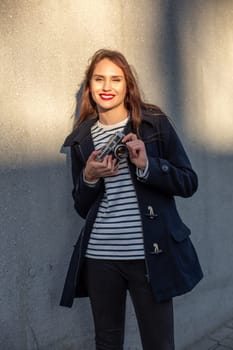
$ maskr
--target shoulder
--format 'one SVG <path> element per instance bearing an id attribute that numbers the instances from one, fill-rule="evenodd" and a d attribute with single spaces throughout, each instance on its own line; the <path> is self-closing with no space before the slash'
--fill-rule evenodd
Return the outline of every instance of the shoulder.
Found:
<path id="1" fill-rule="evenodd" d="M 153 139 L 156 138 L 159 143 L 163 147 L 169 147 L 169 145 L 176 143 L 179 138 L 175 130 L 174 125 L 173 127 L 174 123 L 165 113 L 161 112 L 162 113 L 156 113 L 152 110 L 148 109 L 142 111 L 142 113 L 141 134 L 146 138 L 151 138 L 151 134 L 154 136 Z"/>
<path id="2" fill-rule="evenodd" d="M 160 132 L 165 132 L 169 131 L 170 127 L 171 127 L 171 123 L 167 115 L 162 112 L 157 112 L 152 109 L 143 109 L 142 112 L 142 128 L 144 124 L 149 124 L 154 128 L 155 128 Z"/>
<path id="3" fill-rule="evenodd" d="M 97 119 L 95 118 L 91 118 L 84 121 L 67 136 L 65 140 L 63 145 L 64 147 L 68 147 L 73 145 L 76 143 L 80 143 L 90 132 L 92 126 L 93 126 Z"/>

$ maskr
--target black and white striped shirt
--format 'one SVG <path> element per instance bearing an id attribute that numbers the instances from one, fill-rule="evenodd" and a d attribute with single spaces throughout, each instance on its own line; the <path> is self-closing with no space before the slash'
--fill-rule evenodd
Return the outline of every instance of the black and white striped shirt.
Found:
<path id="1" fill-rule="evenodd" d="M 104 177 L 105 187 L 105 192 L 98 211 L 97 216 L 92 229 L 86 253 L 86 257 L 90 258 L 101 259 L 127 260 L 136 259 L 144 259 L 144 249 L 141 218 L 136 194 L 129 170 L 127 160 L 124 159 L 119 162 L 119 170 L 116 176 Z M 100 149 L 116 131 L 123 131 L 125 125 L 128 119 L 113 125 L 104 125 L 98 122 L 92 127 L 91 131 L 94 144 L 96 150 Z"/>

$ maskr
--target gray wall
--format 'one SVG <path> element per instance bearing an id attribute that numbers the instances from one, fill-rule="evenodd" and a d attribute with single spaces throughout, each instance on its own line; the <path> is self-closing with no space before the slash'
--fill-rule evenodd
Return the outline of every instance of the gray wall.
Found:
<path id="1" fill-rule="evenodd" d="M 146 100 L 158 104 L 173 120 L 200 178 L 199 192 L 189 200 L 177 200 L 181 215 L 192 230 L 192 237 L 204 269 L 205 278 L 194 291 L 175 300 L 176 338 L 177 350 L 183 349 L 232 316 L 233 312 L 232 196 L 233 132 L 232 112 L 233 90 L 233 2 L 229 0 L 192 0 L 143 0 L 98 0 L 64 0 L 56 1 L 2 0 L 0 4 L 1 15 L 1 118 L 0 159 L 1 183 L 0 306 L 0 350 L 53 350 L 93 349 L 93 327 L 88 299 L 77 300 L 71 310 L 58 306 L 60 296 L 70 256 L 82 222 L 73 210 L 69 164 L 66 154 L 60 152 L 61 145 L 72 126 L 71 114 L 74 106 L 74 95 L 81 82 L 88 58 L 99 48 L 106 47 L 122 51 L 136 69 Z M 141 349 L 132 305 L 129 301 L 127 317 L 126 350 Z"/>

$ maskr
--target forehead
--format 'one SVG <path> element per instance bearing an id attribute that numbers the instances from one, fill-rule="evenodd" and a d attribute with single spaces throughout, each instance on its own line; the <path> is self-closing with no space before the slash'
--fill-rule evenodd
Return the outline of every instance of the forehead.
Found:
<path id="1" fill-rule="evenodd" d="M 105 75 L 120 76 L 124 76 L 124 73 L 122 69 L 117 65 L 108 59 L 104 59 L 102 60 L 96 64 L 95 69 L 94 67 L 93 75 Z"/>

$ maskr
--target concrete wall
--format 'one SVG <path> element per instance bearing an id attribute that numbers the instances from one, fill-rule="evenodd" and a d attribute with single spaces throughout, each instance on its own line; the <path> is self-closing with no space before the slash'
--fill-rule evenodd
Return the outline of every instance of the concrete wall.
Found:
<path id="1" fill-rule="evenodd" d="M 1 15 L 1 111 L 0 115 L 1 125 L 0 152 L 1 190 L 0 299 L 0 350 L 54 350 L 93 349 L 93 327 L 88 300 L 78 300 L 72 309 L 60 308 L 58 304 L 70 255 L 82 222 L 74 212 L 70 194 L 71 182 L 69 167 L 65 154 L 60 152 L 61 145 L 72 126 L 71 114 L 74 106 L 74 95 L 81 82 L 88 58 L 99 48 L 106 47 L 121 50 L 136 69 L 146 99 L 161 106 L 173 119 L 200 178 L 200 191 L 189 200 L 177 200 L 183 220 L 193 229 L 192 239 L 199 253 L 205 275 L 203 282 L 193 291 L 185 296 L 177 298 L 175 304 L 176 338 L 177 350 L 183 349 L 210 330 L 232 316 L 233 304 L 232 204 L 233 124 L 232 119 L 233 83 L 233 2 L 229 0 L 185 0 L 127 0 L 58 0 L 1 0 L 0 5 Z M 126 350 L 141 350 L 132 304 L 128 303 Z"/>

